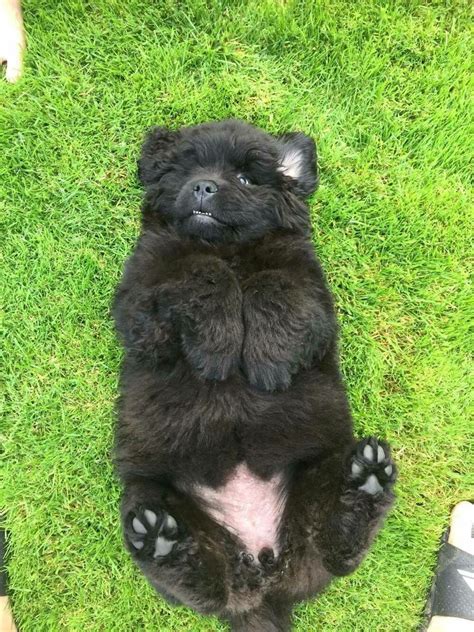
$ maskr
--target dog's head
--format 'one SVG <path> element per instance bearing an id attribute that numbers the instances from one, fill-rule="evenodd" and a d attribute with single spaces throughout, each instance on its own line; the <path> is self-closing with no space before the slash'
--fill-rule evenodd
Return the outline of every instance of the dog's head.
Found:
<path id="1" fill-rule="evenodd" d="M 144 209 L 145 224 L 161 223 L 170 224 L 181 234 L 213 241 L 248 241 L 279 227 L 290 228 L 305 232 L 309 231 L 309 214 L 304 200 L 316 189 L 318 181 L 316 148 L 312 139 L 301 133 L 290 133 L 276 138 L 244 122 L 230 120 L 171 131 L 160 127 L 153 128 L 146 137 L 139 162 L 139 177 L 146 190 Z"/>

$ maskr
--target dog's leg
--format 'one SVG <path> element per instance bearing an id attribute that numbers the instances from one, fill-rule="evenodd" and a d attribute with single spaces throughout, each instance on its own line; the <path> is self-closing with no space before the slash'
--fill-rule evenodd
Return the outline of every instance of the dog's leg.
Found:
<path id="1" fill-rule="evenodd" d="M 321 528 L 320 543 L 324 556 L 324 564 L 329 571 L 336 575 L 344 575 L 352 572 L 359 565 L 369 546 L 382 524 L 384 518 L 394 499 L 392 488 L 396 478 L 396 469 L 390 455 L 389 445 L 372 437 L 358 442 L 348 459 L 343 463 L 342 484 L 340 492 L 332 511 L 326 518 Z"/>
<path id="2" fill-rule="evenodd" d="M 154 481 L 140 480 L 126 485 L 122 503 L 122 520 L 125 542 L 134 560 L 157 591 L 172 603 L 182 603 L 190 606 L 201 612 L 219 612 L 226 603 L 226 592 L 223 576 L 225 565 L 216 528 L 191 500 L 159 485 Z"/>
<path id="3" fill-rule="evenodd" d="M 117 328 L 123 338 L 126 348 L 130 353 L 138 355 L 143 361 L 159 366 L 174 359 L 182 353 L 194 370 L 203 378 L 213 380 L 225 380 L 239 366 L 243 339 L 242 306 L 241 291 L 235 276 L 225 263 L 215 257 L 198 255 L 185 258 L 181 263 L 179 274 L 173 279 L 150 288 L 140 288 L 137 284 L 123 283 L 115 298 L 114 313 Z"/>
<path id="4" fill-rule="evenodd" d="M 260 389 L 270 391 L 287 389 L 293 377 L 301 368 L 309 368 L 315 357 L 322 358 L 333 343 L 336 329 L 332 307 L 324 293 L 312 278 L 297 278 L 287 270 L 266 270 L 253 275 L 244 285 L 243 312 L 245 328 L 245 336 L 243 348 L 243 367 L 250 383 Z"/>
<path id="5" fill-rule="evenodd" d="M 374 438 L 368 438 L 357 443 L 349 456 L 340 454 L 327 459 L 317 466 L 308 469 L 295 484 L 287 509 L 288 520 L 294 542 L 312 543 L 318 556 L 322 556 L 325 569 L 334 575 L 345 575 L 355 570 L 365 555 L 372 540 L 381 526 L 384 518 L 394 499 L 392 489 L 396 476 L 396 470 L 387 444 Z M 301 511 L 299 524 L 297 518 L 297 513 Z"/>
<path id="6" fill-rule="evenodd" d="M 232 632 L 288 632 L 291 628 L 291 605 L 282 595 L 276 594 L 272 594 L 265 597 L 259 607 L 236 616 L 230 618 L 231 628 Z"/>
<path id="7" fill-rule="evenodd" d="M 225 380 L 239 366 L 243 340 L 242 303 L 242 293 L 235 275 L 225 263 L 215 257 L 200 257 L 190 258 L 186 263 L 189 269 L 185 288 L 177 315 L 180 320 L 182 347 L 187 360 L 204 379 Z"/>

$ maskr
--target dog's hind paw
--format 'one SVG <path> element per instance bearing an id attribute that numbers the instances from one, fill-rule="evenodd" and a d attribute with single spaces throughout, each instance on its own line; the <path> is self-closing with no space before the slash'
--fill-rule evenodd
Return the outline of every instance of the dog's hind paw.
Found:
<path id="1" fill-rule="evenodd" d="M 158 510 L 154 511 L 148 508 L 141 507 L 128 513 L 125 522 L 125 538 L 131 552 L 138 555 L 148 557 L 159 558 L 169 555 L 178 539 L 178 528 L 176 520 L 169 514 L 162 510 Z"/>
<path id="2" fill-rule="evenodd" d="M 373 437 L 359 441 L 351 457 L 350 470 L 350 482 L 358 489 L 365 492 L 370 495 L 374 496 L 389 490 L 395 481 L 396 477 L 396 471 L 395 466 L 391 458 L 388 445 Z"/>

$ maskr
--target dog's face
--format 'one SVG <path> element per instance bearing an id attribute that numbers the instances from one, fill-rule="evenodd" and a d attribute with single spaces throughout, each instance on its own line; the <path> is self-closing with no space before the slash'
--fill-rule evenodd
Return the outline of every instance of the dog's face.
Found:
<path id="1" fill-rule="evenodd" d="M 139 176 L 146 190 L 144 210 L 146 221 L 170 224 L 182 235 L 213 241 L 247 241 L 261 236 L 279 226 L 307 231 L 309 227 L 308 211 L 304 201 L 317 187 L 316 149 L 313 140 L 301 133 L 288 134 L 277 138 L 243 122 L 230 120 L 171 131 L 163 128 L 153 128 L 146 138 L 139 163 Z"/>

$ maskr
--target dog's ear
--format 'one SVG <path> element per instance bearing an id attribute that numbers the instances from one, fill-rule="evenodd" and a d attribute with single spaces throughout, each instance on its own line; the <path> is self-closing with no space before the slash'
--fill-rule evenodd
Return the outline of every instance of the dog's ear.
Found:
<path id="1" fill-rule="evenodd" d="M 300 197 L 305 198 L 315 191 L 319 182 L 319 178 L 317 162 L 317 152 L 315 143 L 313 139 L 300 132 L 294 132 L 282 135 L 278 139 L 280 150 L 280 171 L 290 179 L 291 187 L 294 193 Z"/>
<path id="2" fill-rule="evenodd" d="M 163 127 L 153 127 L 148 132 L 142 147 L 141 155 L 138 164 L 138 176 L 141 182 L 144 186 L 148 186 L 157 183 L 162 175 L 162 171 L 168 160 L 171 149 L 178 139 L 180 135 L 180 131 L 173 131 Z"/>

